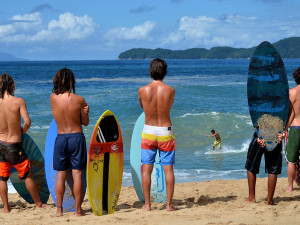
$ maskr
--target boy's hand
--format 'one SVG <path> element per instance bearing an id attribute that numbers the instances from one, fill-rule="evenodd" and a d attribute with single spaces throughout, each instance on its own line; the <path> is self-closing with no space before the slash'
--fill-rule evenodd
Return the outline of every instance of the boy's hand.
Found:
<path id="1" fill-rule="evenodd" d="M 260 146 L 264 148 L 265 146 L 265 144 L 264 139 L 261 139 L 257 138 L 257 142 Z"/>
<path id="2" fill-rule="evenodd" d="M 86 105 L 83 109 L 84 113 L 89 113 L 89 107 L 86 102 Z"/>
<path id="3" fill-rule="evenodd" d="M 285 137 L 285 133 L 281 133 L 283 134 L 278 134 L 278 139 L 277 143 L 281 143 L 282 141 Z"/>

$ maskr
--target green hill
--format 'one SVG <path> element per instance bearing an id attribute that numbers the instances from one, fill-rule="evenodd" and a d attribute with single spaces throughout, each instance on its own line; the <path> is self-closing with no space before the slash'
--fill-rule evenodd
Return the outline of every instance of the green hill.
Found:
<path id="1" fill-rule="evenodd" d="M 221 47 L 214 47 L 208 50 L 204 48 L 194 48 L 183 50 L 172 50 L 159 48 L 155 49 L 135 48 L 128 50 L 124 52 L 119 55 L 118 59 L 151 59 L 155 58 L 172 59 L 217 59 L 240 58 L 251 58 L 256 46 L 251 48 L 243 48 Z M 287 38 L 274 43 L 274 45 L 277 49 L 283 58 L 300 58 L 300 37 L 290 37 L 292 38 Z"/>

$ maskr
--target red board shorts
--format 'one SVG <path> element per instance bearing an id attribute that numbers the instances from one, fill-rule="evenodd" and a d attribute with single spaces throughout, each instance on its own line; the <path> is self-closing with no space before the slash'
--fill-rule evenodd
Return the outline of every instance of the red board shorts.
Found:
<path id="1" fill-rule="evenodd" d="M 6 181 L 9 179 L 12 166 L 17 170 L 21 179 L 25 179 L 29 175 L 30 167 L 30 163 L 25 152 L 24 151 L 21 142 L 6 142 L 0 141 L 0 180 L 2 181 Z"/>
<path id="2" fill-rule="evenodd" d="M 153 126 L 145 125 L 142 133 L 141 154 L 141 162 L 144 164 L 154 164 L 157 151 L 159 149 L 160 162 L 164 165 L 174 165 L 175 161 L 175 138 L 172 127 L 159 127 Z"/>

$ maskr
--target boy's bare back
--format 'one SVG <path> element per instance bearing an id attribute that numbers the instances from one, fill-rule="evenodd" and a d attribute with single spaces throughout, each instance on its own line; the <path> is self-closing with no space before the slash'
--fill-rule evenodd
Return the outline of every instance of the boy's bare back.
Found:
<path id="1" fill-rule="evenodd" d="M 89 118 L 88 113 L 84 113 L 84 109 L 87 105 L 83 97 L 77 95 L 73 93 L 66 92 L 66 93 L 57 95 L 54 93 L 52 93 L 50 98 L 52 111 L 53 112 L 53 116 L 57 124 L 58 134 L 73 133 L 81 133 L 83 132 L 81 124 L 87 126 L 89 123 Z"/>
<path id="2" fill-rule="evenodd" d="M 295 88 L 291 89 L 290 88 L 289 94 L 289 98 L 293 108 L 294 114 L 294 118 L 292 122 L 291 126 L 300 126 L 300 87 L 298 84 Z"/>
<path id="3" fill-rule="evenodd" d="M 0 98 L 0 139 L 1 141 L 10 142 L 20 142 L 21 140 L 21 116 L 23 117 L 24 123 L 30 124 L 30 119 L 27 111 L 25 102 L 22 98 L 18 98 L 10 95 L 5 95 L 3 99 Z"/>
<path id="4" fill-rule="evenodd" d="M 172 125 L 170 117 L 170 111 L 174 101 L 175 93 L 175 89 L 165 84 L 161 81 L 153 80 L 154 81 L 150 84 L 140 88 L 138 93 L 139 95 L 139 101 L 141 106 L 144 110 L 145 114 L 145 125 L 164 127 L 170 126 Z"/>

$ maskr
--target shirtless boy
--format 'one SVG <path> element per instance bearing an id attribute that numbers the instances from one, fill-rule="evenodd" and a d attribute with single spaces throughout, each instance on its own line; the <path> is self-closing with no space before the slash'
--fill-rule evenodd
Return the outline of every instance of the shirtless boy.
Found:
<path id="1" fill-rule="evenodd" d="M 8 74 L 3 73 L 0 77 L 0 193 L 3 203 L 5 213 L 11 212 L 8 202 L 8 195 L 7 180 L 9 179 L 12 166 L 16 168 L 21 179 L 25 179 L 25 185 L 33 200 L 37 208 L 45 207 L 46 205 L 41 203 L 37 189 L 30 172 L 30 163 L 22 147 L 21 140 L 21 133 L 25 134 L 30 127 L 31 121 L 26 106 L 25 101 L 21 98 L 14 97 L 15 84 L 13 78 Z M 23 127 L 21 127 L 21 117 L 24 119 Z"/>
<path id="2" fill-rule="evenodd" d="M 288 178 L 288 187 L 287 191 L 292 193 L 293 189 L 293 183 L 295 176 L 295 165 L 298 159 L 299 159 L 300 141 L 300 84 L 300 67 L 294 71 L 293 76 L 297 85 L 295 88 L 290 89 L 289 93 L 290 105 L 290 110 L 288 123 L 286 127 L 286 130 L 289 126 L 290 128 L 286 149 L 286 159 L 288 162 L 287 170 Z"/>
<path id="3" fill-rule="evenodd" d="M 214 131 L 216 130 L 211 130 L 212 135 L 206 135 L 204 136 L 211 137 L 215 137 L 215 140 L 213 146 L 213 151 L 214 151 L 216 146 L 218 146 L 220 150 L 221 151 L 222 151 L 221 146 L 221 140 L 220 135 L 216 132 Z"/>
<path id="4" fill-rule="evenodd" d="M 138 92 L 138 98 L 141 106 L 144 110 L 145 114 L 145 125 L 142 133 L 141 156 L 141 160 L 143 164 L 142 179 L 142 184 L 145 201 L 145 211 L 151 211 L 150 197 L 151 175 L 157 151 L 159 149 L 160 162 L 162 163 L 165 174 L 167 195 L 167 205 L 166 209 L 169 211 L 173 211 L 172 201 L 174 190 L 175 177 L 174 176 L 173 166 L 175 162 L 175 138 L 170 117 L 170 112 L 175 96 L 175 89 L 163 83 L 163 79 L 167 73 L 167 65 L 165 61 L 161 59 L 155 59 L 151 61 L 149 70 L 152 81 L 150 84 L 140 88 Z"/>
<path id="5" fill-rule="evenodd" d="M 72 169 L 72 174 L 74 182 L 73 191 L 75 198 L 75 203 L 76 209 L 75 216 L 80 216 L 84 215 L 82 211 L 81 204 L 83 188 L 82 177 L 83 169 L 86 169 L 87 159 L 87 154 L 85 137 L 81 125 L 87 126 L 89 123 L 89 108 L 83 97 L 81 97 L 75 94 L 75 79 L 72 71 L 66 68 L 63 68 L 56 73 L 53 79 L 53 86 L 54 84 L 53 92 L 50 97 L 52 112 L 57 125 L 57 137 L 55 142 L 53 160 L 53 164 L 54 170 L 57 170 L 56 194 L 57 202 L 57 212 L 56 216 L 62 216 L 63 214 L 62 203 L 65 190 L 65 182 L 68 169 Z"/>

